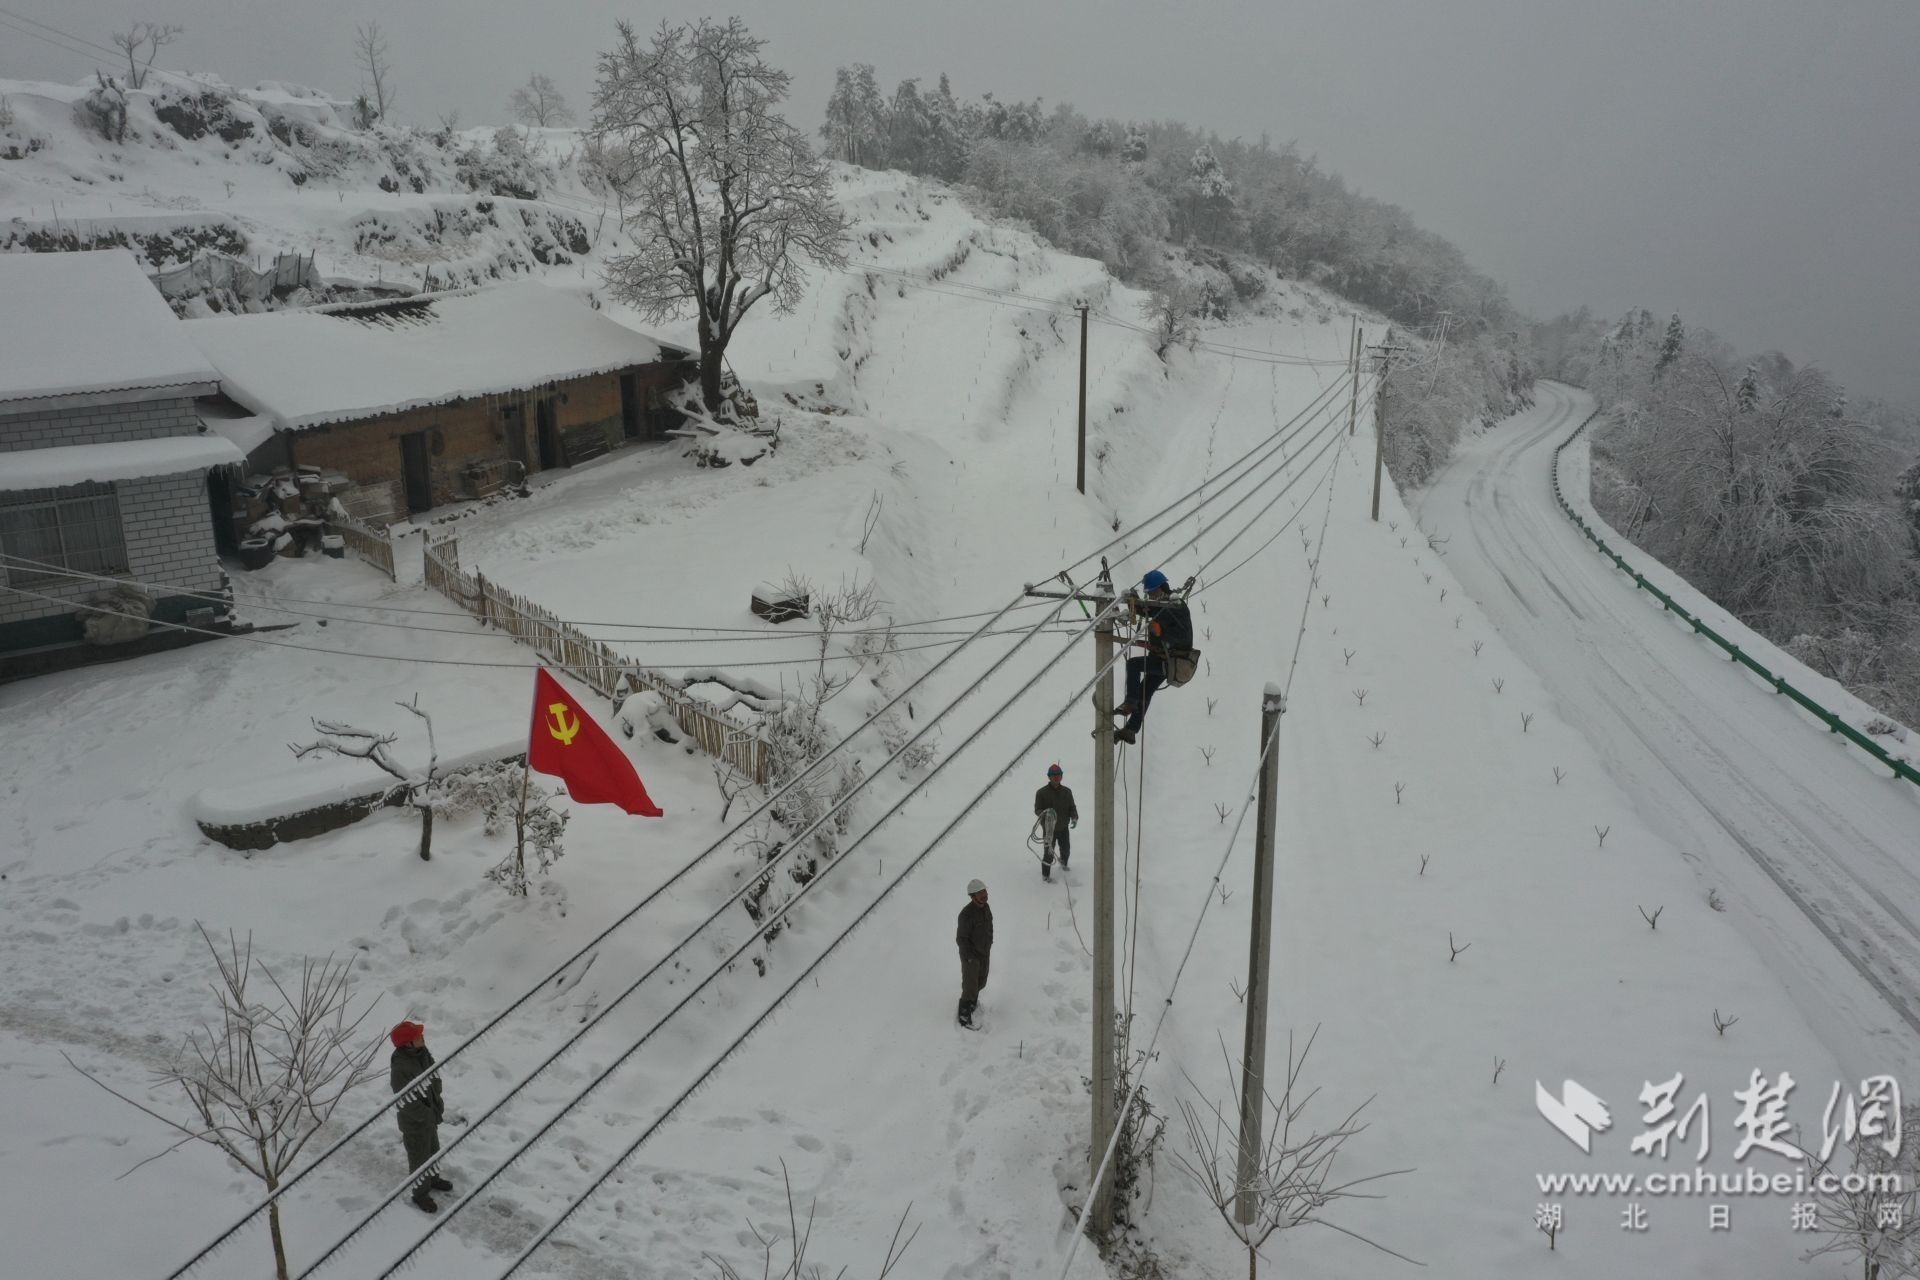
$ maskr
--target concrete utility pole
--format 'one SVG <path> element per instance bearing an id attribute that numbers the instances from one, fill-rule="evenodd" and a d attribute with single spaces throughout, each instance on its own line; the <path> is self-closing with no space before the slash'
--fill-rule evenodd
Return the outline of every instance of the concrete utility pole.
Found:
<path id="1" fill-rule="evenodd" d="M 1387 397 L 1386 381 L 1391 369 L 1392 356 L 1403 348 L 1392 345 L 1392 329 L 1388 328 L 1384 343 L 1372 349 L 1381 363 L 1373 410 L 1376 427 L 1376 452 L 1371 517 L 1373 522 L 1378 523 L 1382 479 L 1384 444 L 1384 420 L 1386 415 Z"/>
<path id="2" fill-rule="evenodd" d="M 1357 408 L 1357 391 L 1361 366 L 1362 336 L 1356 317 L 1354 321 L 1350 342 L 1350 395 L 1349 436 L 1353 436 L 1356 430 Z"/>
<path id="3" fill-rule="evenodd" d="M 1026 595 L 1043 598 L 1074 599 L 1100 609 L 1100 621 L 1095 633 L 1095 661 L 1094 860 L 1092 1087 L 1089 1180 L 1100 1165 L 1116 1125 L 1115 988 L 1114 789 L 1113 661 L 1117 636 L 1114 619 L 1108 611 L 1115 600 L 1110 574 L 1103 558 L 1100 578 L 1094 591 L 1047 591 L 1028 585 Z M 1111 1170 L 1098 1186 L 1089 1186 L 1092 1209 L 1088 1219 L 1096 1236 L 1110 1231 L 1113 1221 Z"/>
<path id="4" fill-rule="evenodd" d="M 1079 494 L 1085 494 L 1086 425 L 1086 388 L 1087 376 L 1089 304 L 1083 303 L 1078 306 L 1080 318 L 1080 346 L 1076 485 Z"/>
<path id="5" fill-rule="evenodd" d="M 1112 662 L 1115 639 L 1113 621 L 1109 616 L 1096 632 L 1095 658 L 1099 675 L 1096 691 L 1095 764 L 1095 856 L 1093 972 L 1092 1099 L 1090 1170 L 1097 1170 L 1115 1127 L 1115 990 L 1114 797 L 1113 774 L 1114 747 Z M 1090 1220 L 1098 1236 L 1111 1230 L 1113 1219 L 1111 1170 L 1106 1178 L 1089 1188 L 1094 1205 Z"/>
<path id="6" fill-rule="evenodd" d="M 1260 744 L 1265 754 L 1259 780 L 1255 858 L 1253 916 L 1248 979 L 1245 995 L 1246 1014 L 1237 1177 L 1236 1220 L 1243 1225 L 1252 1225 L 1258 1210 L 1257 1178 L 1261 1138 L 1273 915 L 1275 818 L 1279 755 L 1277 742 L 1268 748 L 1286 708 L 1283 690 L 1270 681 L 1263 693 Z"/>

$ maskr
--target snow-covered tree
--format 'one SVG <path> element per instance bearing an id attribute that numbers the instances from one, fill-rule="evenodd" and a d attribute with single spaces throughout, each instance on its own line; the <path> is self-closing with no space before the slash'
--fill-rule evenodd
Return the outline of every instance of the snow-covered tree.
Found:
<path id="1" fill-rule="evenodd" d="M 204 1023 L 188 1036 L 176 1063 L 156 1073 L 160 1083 L 180 1089 L 193 1113 L 190 1120 L 175 1119 L 128 1097 L 69 1059 L 69 1064 L 107 1091 L 190 1139 L 209 1143 L 273 1192 L 308 1144 L 329 1121 L 348 1092 L 379 1074 L 373 1062 L 383 1040 L 378 1034 L 363 1039 L 359 1029 L 374 1005 L 352 1012 L 351 961 L 303 959 L 298 985 L 286 985 L 252 953 L 252 938 L 241 944 L 231 933 L 224 951 L 202 925 L 200 931 L 220 975 L 213 988 L 219 1002 L 219 1021 Z M 267 1206 L 276 1280 L 286 1280 L 289 1274 L 281 1224 L 279 1200 Z M 265 979 L 279 1003 L 269 1003 L 248 987 L 256 974 Z"/>
<path id="2" fill-rule="evenodd" d="M 1202 144 L 1191 156 L 1185 187 L 1185 206 L 1188 210 L 1188 233 L 1197 233 L 1211 240 L 1217 240 L 1225 219 L 1233 212 L 1233 184 L 1210 144 Z"/>
<path id="3" fill-rule="evenodd" d="M 110 37 L 111 43 L 126 56 L 129 66 L 128 87 L 137 90 L 143 88 L 153 62 L 160 49 L 177 41 L 185 29 L 182 25 L 142 22 L 135 23 L 125 30 L 113 32 Z"/>
<path id="4" fill-rule="evenodd" d="M 387 119 L 397 95 L 384 32 L 376 20 L 355 28 L 354 53 L 362 75 L 362 91 L 356 102 L 356 125 L 363 129 L 371 127 L 371 123 Z"/>
<path id="5" fill-rule="evenodd" d="M 1120 148 L 1120 158 L 1127 163 L 1144 163 L 1148 157 L 1150 149 L 1149 139 L 1145 131 L 1136 125 L 1129 125 L 1127 134 Z"/>
<path id="6" fill-rule="evenodd" d="M 625 150 L 634 172 L 622 211 L 635 251 L 609 260 L 606 277 L 615 295 L 655 322 L 693 309 L 697 323 L 702 399 L 709 414 L 721 412 L 723 363 L 727 346 L 746 314 L 765 297 L 778 309 L 790 309 L 801 297 L 806 263 L 841 267 L 847 221 L 832 197 L 830 173 L 801 134 L 776 111 L 788 90 L 789 76 L 761 58 L 763 44 L 736 18 L 721 24 L 703 18 L 683 27 L 664 23 L 644 46 L 630 25 L 620 24 L 618 45 L 601 56 L 591 129 L 605 148 Z"/>
<path id="7" fill-rule="evenodd" d="M 1655 379 L 1665 373 L 1680 357 L 1684 349 L 1685 341 L 1685 332 L 1680 316 L 1676 313 L 1671 316 L 1653 371 Z"/>
<path id="8" fill-rule="evenodd" d="M 537 127 L 557 127 L 572 123 L 575 117 L 572 109 L 549 76 L 543 73 L 533 73 L 525 85 L 515 89 L 511 96 L 509 106 L 515 118 L 525 124 Z"/>

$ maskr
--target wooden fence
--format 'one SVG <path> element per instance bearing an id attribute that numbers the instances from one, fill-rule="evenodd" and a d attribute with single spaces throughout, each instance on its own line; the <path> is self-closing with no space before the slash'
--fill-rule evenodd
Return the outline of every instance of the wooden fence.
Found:
<path id="1" fill-rule="evenodd" d="M 329 517 L 328 524 L 358 556 L 380 569 L 392 580 L 396 579 L 393 545 L 389 537 L 350 517 L 337 516 Z"/>
<path id="2" fill-rule="evenodd" d="M 591 638 L 528 599 L 486 580 L 481 573 L 461 570 L 456 537 L 428 541 L 424 551 L 425 583 L 485 623 L 502 629 L 602 695 L 615 700 L 642 689 L 659 693 L 669 706 L 679 727 L 706 753 L 727 762 L 760 785 L 768 781 L 768 746 L 763 736 L 705 709 L 670 677 L 625 661 L 607 644 Z"/>

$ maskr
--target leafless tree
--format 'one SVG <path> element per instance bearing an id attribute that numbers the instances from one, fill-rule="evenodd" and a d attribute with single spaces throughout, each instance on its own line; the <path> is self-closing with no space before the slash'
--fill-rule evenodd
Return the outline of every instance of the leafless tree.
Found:
<path id="1" fill-rule="evenodd" d="M 828 1273 L 818 1265 L 808 1266 L 805 1256 L 811 1244 L 817 1201 L 810 1203 L 805 1223 L 799 1221 L 789 1174 L 783 1159 L 781 1163 L 789 1223 L 782 1250 L 787 1260 L 781 1264 L 774 1254 L 783 1242 L 778 1232 L 767 1234 L 749 1220 L 748 1229 L 762 1249 L 761 1280 L 825 1280 Z M 904 1242 L 900 1238 L 911 1209 L 910 1203 L 898 1223 L 875 1280 L 883 1280 L 893 1272 L 917 1235 L 917 1225 Z M 707 1253 L 706 1260 L 715 1267 L 718 1280 L 747 1280 L 747 1275 L 728 1261 Z M 845 1267 L 833 1273 L 834 1280 L 844 1280 Z"/>
<path id="2" fill-rule="evenodd" d="M 398 733 L 377 733 L 339 722 L 313 719 L 313 726 L 323 737 L 304 746 L 289 744 L 297 759 L 324 752 L 369 761 L 397 780 L 398 785 L 388 790 L 386 803 L 409 803 L 421 816 L 420 859 L 430 860 L 434 813 L 433 794 L 438 781 L 437 747 L 430 715 L 418 706 L 417 694 L 413 701 L 396 703 L 424 722 L 429 744 L 429 763 L 424 773 L 410 772 L 395 760 L 389 748 L 398 740 Z"/>
<path id="3" fill-rule="evenodd" d="M 1845 1150 L 1844 1146 L 1824 1160 L 1806 1151 L 1807 1164 L 1816 1172 L 1812 1182 L 1817 1215 L 1811 1232 L 1823 1241 L 1803 1256 L 1809 1261 L 1825 1255 L 1859 1263 L 1861 1280 L 1890 1280 L 1920 1276 L 1920 1161 L 1909 1143 L 1890 1155 L 1880 1141 L 1861 1136 L 1854 1146 L 1850 1172 L 1833 1167 Z M 1901 1130 L 1920 1123 L 1920 1105 L 1902 1107 Z"/>
<path id="4" fill-rule="evenodd" d="M 558 90 L 549 76 L 543 73 L 533 73 L 526 85 L 513 90 L 509 105 L 514 117 L 525 124 L 540 127 L 555 127 L 572 123 L 575 117 L 562 92 Z"/>
<path id="5" fill-rule="evenodd" d="M 719 24 L 704 18 L 682 27 L 663 22 L 645 47 L 630 24 L 621 23 L 617 47 L 601 55 L 591 128 L 604 150 L 625 152 L 626 162 L 602 170 L 632 172 L 621 200 L 634 251 L 608 260 L 608 281 L 615 295 L 658 322 L 692 307 L 697 320 L 702 401 L 709 414 L 721 413 L 724 353 L 740 322 L 760 299 L 771 296 L 776 310 L 790 310 L 802 295 L 805 263 L 842 267 L 847 221 L 832 197 L 830 173 L 803 136 L 776 111 L 788 92 L 789 76 L 761 58 L 763 45 L 736 17 Z"/>
<path id="6" fill-rule="evenodd" d="M 1309 1224 L 1325 1225 L 1399 1258 L 1404 1256 L 1326 1220 L 1322 1211 L 1342 1200 L 1381 1198 L 1358 1187 L 1409 1170 L 1398 1170 L 1335 1182 L 1333 1168 L 1347 1141 L 1367 1128 L 1358 1118 L 1368 1103 L 1362 1102 L 1328 1131 L 1312 1131 L 1301 1120 L 1318 1089 L 1302 1087 L 1301 1076 L 1314 1036 L 1296 1053 L 1290 1033 L 1285 1081 L 1277 1098 L 1261 1084 L 1269 1121 L 1264 1139 L 1254 1158 L 1251 1179 L 1243 1183 L 1240 1172 L 1239 1119 L 1208 1098 L 1190 1076 L 1186 1078 L 1199 1102 L 1183 1100 L 1177 1104 L 1187 1135 L 1187 1150 L 1173 1152 L 1172 1160 L 1214 1206 L 1246 1251 L 1249 1278 L 1256 1277 L 1259 1249 L 1276 1233 Z M 1252 1222 L 1242 1223 L 1237 1215 L 1241 1192 L 1251 1192 Z M 1228 1058 L 1229 1097 L 1238 1097 L 1236 1074 Z"/>
<path id="7" fill-rule="evenodd" d="M 173 43 L 185 32 L 182 25 L 143 22 L 135 22 L 129 29 L 112 33 L 110 37 L 111 43 L 126 55 L 129 65 L 129 87 L 136 90 L 143 88 L 148 74 L 160 48 Z"/>
<path id="8" fill-rule="evenodd" d="M 1154 328 L 1155 355 L 1164 361 L 1169 350 L 1175 346 L 1193 347 L 1199 340 L 1199 326 L 1196 311 L 1200 302 L 1200 292 L 1195 286 L 1175 278 L 1168 278 L 1154 286 L 1148 298 L 1141 305 L 1141 314 Z"/>
<path id="9" fill-rule="evenodd" d="M 352 1014 L 351 961 L 303 959 L 299 986 L 290 990 L 251 952 L 251 935 L 243 945 L 231 933 L 224 951 L 202 925 L 200 930 L 220 974 L 213 988 L 220 1005 L 219 1022 L 205 1023 L 189 1035 L 175 1064 L 157 1073 L 157 1082 L 181 1089 L 194 1115 L 189 1123 L 166 1116 L 114 1089 L 68 1058 L 69 1064 L 102 1088 L 182 1134 L 182 1141 L 207 1141 L 273 1191 L 312 1137 L 326 1125 L 348 1092 L 378 1074 L 373 1062 L 382 1040 L 376 1035 L 361 1044 L 359 1030 L 373 1003 Z M 269 1204 L 269 1223 L 277 1280 L 289 1277 L 278 1200 Z M 280 998 L 276 1006 L 249 995 L 249 982 L 257 972 Z"/>
<path id="10" fill-rule="evenodd" d="M 397 95 L 385 35 L 377 20 L 355 28 L 354 52 L 363 80 L 361 102 L 357 104 L 365 118 L 359 122 L 363 128 L 376 121 L 386 119 Z"/>

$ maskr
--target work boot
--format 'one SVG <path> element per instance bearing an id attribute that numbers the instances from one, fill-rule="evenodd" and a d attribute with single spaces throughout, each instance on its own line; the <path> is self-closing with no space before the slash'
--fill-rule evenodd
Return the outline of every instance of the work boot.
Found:
<path id="1" fill-rule="evenodd" d="M 424 1189 L 413 1195 L 412 1202 L 415 1207 L 429 1214 L 437 1214 L 439 1207 L 438 1203 Z"/>
<path id="2" fill-rule="evenodd" d="M 448 1192 L 453 1191 L 453 1184 L 443 1176 L 435 1175 L 428 1184 L 432 1190 Z"/>
<path id="3" fill-rule="evenodd" d="M 1050 882 L 1050 864 L 1043 863 L 1041 871 L 1043 881 Z"/>
<path id="4" fill-rule="evenodd" d="M 1129 728 L 1122 728 L 1114 732 L 1114 741 L 1130 745 L 1136 743 L 1137 732 Z"/>
<path id="5" fill-rule="evenodd" d="M 1134 713 L 1135 709 L 1134 705 L 1129 702 L 1125 702 L 1114 708 L 1112 714 L 1119 716 L 1126 717 L 1130 716 Z"/>

